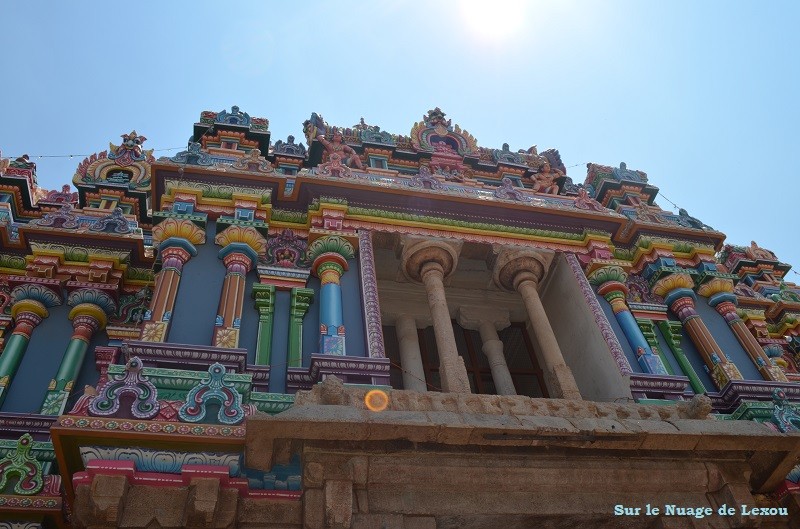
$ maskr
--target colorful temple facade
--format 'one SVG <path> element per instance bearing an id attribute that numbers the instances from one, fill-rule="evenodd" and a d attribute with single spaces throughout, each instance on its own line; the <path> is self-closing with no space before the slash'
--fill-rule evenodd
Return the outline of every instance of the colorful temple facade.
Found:
<path id="1" fill-rule="evenodd" d="M 202 112 L 186 150 L 157 160 L 135 130 L 80 163 L 70 185 L 51 192 L 37 185 L 36 165 L 26 156 L 0 163 L 0 528 L 298 528 L 693 527 L 800 527 L 800 287 L 785 278 L 791 267 L 757 244 L 725 244 L 725 235 L 684 211 L 668 212 L 656 204 L 658 190 L 643 171 L 591 163 L 581 184 L 568 175 L 558 150 L 487 148 L 434 108 L 402 136 L 365 123 L 336 128 L 314 113 L 303 125 L 304 141 L 272 139 L 268 121 L 235 108 Z M 714 515 L 669 514 L 666 505 L 713 510 Z M 627 516 L 614 510 L 659 505 L 662 511 Z"/>

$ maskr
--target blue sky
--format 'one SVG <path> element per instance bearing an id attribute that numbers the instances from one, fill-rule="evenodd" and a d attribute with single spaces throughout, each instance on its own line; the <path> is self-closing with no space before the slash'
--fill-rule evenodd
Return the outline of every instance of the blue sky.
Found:
<path id="1" fill-rule="evenodd" d="M 728 234 L 728 242 L 746 245 L 753 239 L 799 269 L 797 176 L 800 70 L 797 2 L 724 2 L 552 1 L 432 2 L 427 4 L 388 0 L 383 2 L 136 2 L 129 4 L 98 2 L 4 2 L 1 8 L 0 57 L 5 73 L 0 92 L 0 148 L 5 156 L 95 153 L 133 128 L 147 137 L 146 148 L 184 147 L 201 110 L 221 110 L 235 104 L 254 116 L 269 118 L 274 141 L 293 133 L 300 140 L 303 122 L 315 110 L 331 124 L 350 126 L 363 118 L 391 132 L 406 134 L 430 107 L 438 106 L 486 147 L 557 147 L 575 182 L 584 180 L 586 161 L 644 170 L 666 197 L 710 225 Z M 70 181 L 80 158 L 36 158 L 40 184 L 52 189 Z M 659 196 L 658 203 L 667 210 L 673 207 Z"/>

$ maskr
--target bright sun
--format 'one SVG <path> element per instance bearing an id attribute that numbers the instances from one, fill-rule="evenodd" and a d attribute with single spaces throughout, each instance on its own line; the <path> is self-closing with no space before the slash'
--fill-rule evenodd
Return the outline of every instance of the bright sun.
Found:
<path id="1" fill-rule="evenodd" d="M 503 40 L 514 35 L 520 31 L 524 24 L 527 5 L 524 0 L 462 0 L 459 4 L 462 17 L 467 28 L 473 35 L 484 40 L 492 40 L 496 41 Z"/>

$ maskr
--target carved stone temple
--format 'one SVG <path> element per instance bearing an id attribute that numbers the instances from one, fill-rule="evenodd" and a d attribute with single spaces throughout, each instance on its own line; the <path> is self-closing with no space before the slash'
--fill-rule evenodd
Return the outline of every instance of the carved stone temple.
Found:
<path id="1" fill-rule="evenodd" d="M 518 145 L 486 148 L 439 109 L 430 110 L 404 134 L 390 133 L 354 115 L 355 126 L 331 126 L 317 113 L 281 139 L 272 138 L 269 122 L 236 108 L 202 112 L 185 150 L 156 159 L 148 138 L 133 130 L 78 164 L 70 186 L 44 190 L 29 156 L 0 162 L 0 529 L 335 528 L 339 529 L 648 528 L 657 529 L 800 528 L 800 287 L 786 279 L 790 266 L 756 242 L 725 243 L 725 235 L 683 210 L 665 211 L 656 202 L 658 189 L 641 169 L 590 163 L 585 174 L 568 173 L 558 150 Z"/>

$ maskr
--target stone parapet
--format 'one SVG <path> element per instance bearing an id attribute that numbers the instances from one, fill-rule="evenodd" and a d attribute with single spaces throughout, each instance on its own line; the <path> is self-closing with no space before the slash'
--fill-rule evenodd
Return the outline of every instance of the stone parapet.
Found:
<path id="1" fill-rule="evenodd" d="M 389 389 L 387 408 L 381 412 L 370 412 L 365 404 L 367 389 L 348 387 L 332 377 L 308 391 L 298 392 L 294 407 L 273 417 L 256 416 L 248 420 L 246 458 L 250 466 L 267 469 L 298 449 L 303 455 L 304 527 L 412 527 L 415 522 L 421 527 L 574 527 L 576 523 L 594 527 L 756 527 L 786 527 L 787 518 L 773 517 L 757 520 L 741 513 L 741 506 L 777 507 L 776 500 L 767 494 L 779 487 L 800 453 L 800 434 L 782 434 L 753 421 L 720 421 L 711 416 L 711 401 L 703 396 L 673 405 L 646 405 L 487 395 L 420 393 Z M 717 508 L 724 503 L 735 508 L 736 516 L 698 519 L 649 516 L 622 518 L 614 516 L 614 505 L 643 506 L 648 503 Z"/>

